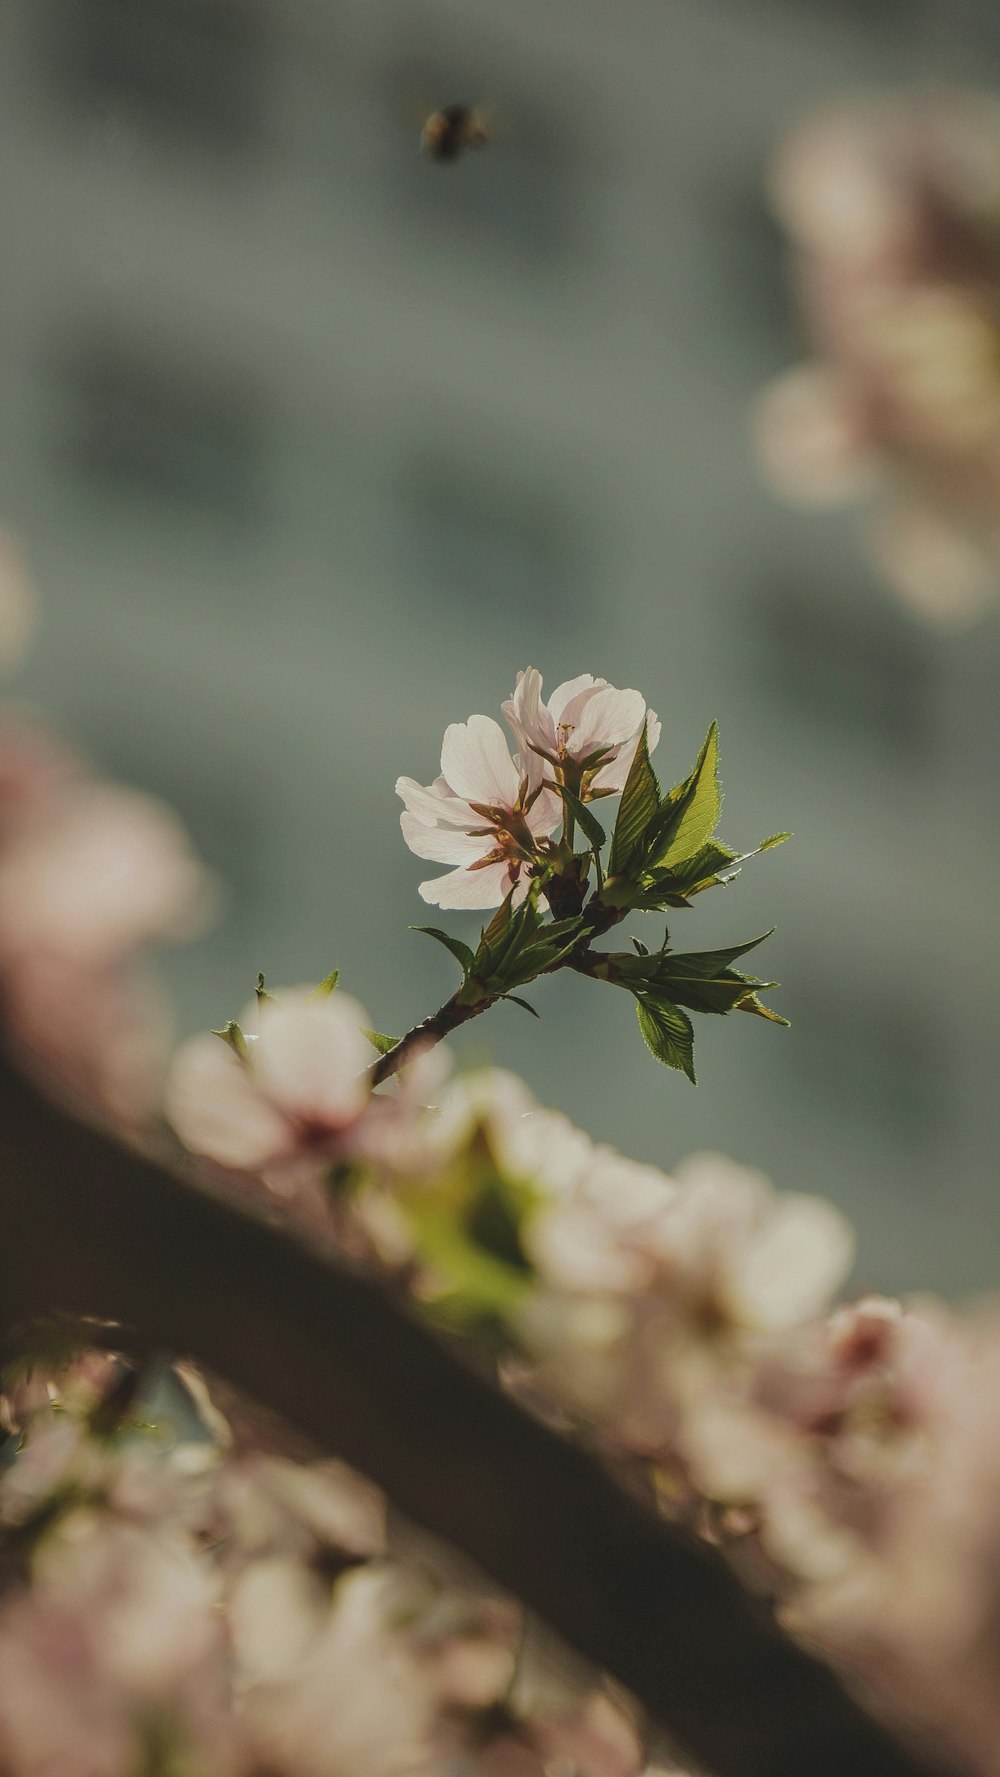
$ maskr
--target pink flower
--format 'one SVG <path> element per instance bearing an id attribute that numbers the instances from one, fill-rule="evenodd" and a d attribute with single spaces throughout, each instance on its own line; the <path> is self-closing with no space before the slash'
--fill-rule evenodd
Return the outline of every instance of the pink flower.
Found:
<path id="1" fill-rule="evenodd" d="M 619 793 L 623 788 L 645 723 L 650 752 L 657 745 L 661 729 L 658 717 L 650 711 L 637 690 L 619 690 L 587 673 L 557 686 L 546 703 L 541 701 L 542 676 L 532 667 L 518 674 L 515 693 L 501 708 L 525 756 L 536 755 L 561 773 L 574 789 L 579 786 L 587 797 Z"/>
<path id="2" fill-rule="evenodd" d="M 354 1000 L 338 993 L 324 1000 L 309 998 L 305 990 L 279 992 L 245 1015 L 248 1024 L 256 1022 L 257 1034 L 246 1034 L 246 1056 L 241 1056 L 212 1032 L 195 1036 L 182 1046 L 175 1057 L 166 1093 L 166 1113 L 189 1150 L 231 1168 L 256 1172 L 311 1158 L 324 1165 L 341 1150 L 343 1139 L 364 1111 L 371 1095 L 366 1070 L 374 1054 L 364 1034 L 365 1016 Z"/>
<path id="3" fill-rule="evenodd" d="M 525 898 L 529 870 L 540 851 L 540 843 L 560 825 L 563 805 L 553 792 L 542 788 L 542 761 L 530 751 L 512 761 L 502 729 L 490 718 L 473 714 L 467 723 L 450 725 L 445 732 L 441 757 L 442 775 L 427 787 L 401 776 L 394 787 L 406 806 L 399 820 L 407 844 L 417 857 L 458 866 L 443 876 L 421 883 L 418 890 L 425 901 L 444 907 L 483 909 L 497 906 L 514 890 L 516 900 Z"/>
<path id="4" fill-rule="evenodd" d="M 167 808 L 143 794 L 108 784 L 86 783 L 73 787 L 23 825 L 5 846 L 0 863 L 0 956 L 46 953 L 80 966 L 109 964 L 151 940 L 187 936 L 201 925 L 206 906 L 206 874 L 192 854 L 182 828 Z"/>
<path id="5" fill-rule="evenodd" d="M 32 595 L 21 553 L 13 537 L 8 533 L 0 531 L 0 669 L 4 670 L 18 663 L 30 638 L 34 616 Z"/>

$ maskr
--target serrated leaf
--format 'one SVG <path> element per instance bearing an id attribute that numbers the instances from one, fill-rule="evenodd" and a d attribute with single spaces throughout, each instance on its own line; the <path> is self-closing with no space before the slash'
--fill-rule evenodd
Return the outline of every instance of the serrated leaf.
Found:
<path id="1" fill-rule="evenodd" d="M 506 1002 L 512 1003 L 529 1013 L 536 1018 L 540 1018 L 540 1015 L 535 1007 L 521 997 L 511 993 L 507 993 L 500 997 Z"/>
<path id="2" fill-rule="evenodd" d="M 599 853 L 606 842 L 606 832 L 589 808 L 568 786 L 556 784 L 555 787 L 595 853 Z"/>
<path id="3" fill-rule="evenodd" d="M 326 999 L 336 990 L 340 977 L 340 969 L 333 969 L 308 995 L 308 999 Z"/>
<path id="4" fill-rule="evenodd" d="M 748 858 L 760 854 L 781 844 L 792 838 L 791 832 L 779 832 L 765 839 L 751 852 L 743 855 Z"/>
<path id="5" fill-rule="evenodd" d="M 363 1034 L 379 1055 L 386 1055 L 396 1048 L 401 1039 L 397 1037 L 387 1035 L 371 1029 L 364 1029 Z"/>
<path id="6" fill-rule="evenodd" d="M 660 806 L 659 786 L 649 758 L 647 726 L 644 725 L 622 794 L 608 861 L 608 871 L 611 876 L 626 872 L 643 854 L 643 844 L 650 822 L 656 815 Z"/>
<path id="7" fill-rule="evenodd" d="M 665 1001 L 644 999 L 637 1001 L 637 1016 L 643 1039 L 653 1055 L 666 1065 L 684 1073 L 692 1083 L 696 1083 L 693 1061 L 693 1028 L 689 1019 L 677 1006 Z"/>
<path id="8" fill-rule="evenodd" d="M 474 953 L 469 945 L 438 928 L 412 926 L 410 930 L 430 936 L 440 943 L 454 956 L 461 966 L 464 980 L 468 978 L 472 970 L 474 962 Z"/>
<path id="9" fill-rule="evenodd" d="M 676 972 L 687 977 L 708 978 L 730 968 L 735 961 L 755 949 L 773 934 L 774 927 L 751 940 L 709 951 L 692 953 L 670 952 L 664 954 L 661 967 L 664 975 Z"/>
<path id="10" fill-rule="evenodd" d="M 718 726 L 713 721 L 690 776 L 671 791 L 662 804 L 660 815 L 650 836 L 650 864 L 658 868 L 675 868 L 697 854 L 711 839 L 721 814 L 722 794 L 718 779 Z"/>

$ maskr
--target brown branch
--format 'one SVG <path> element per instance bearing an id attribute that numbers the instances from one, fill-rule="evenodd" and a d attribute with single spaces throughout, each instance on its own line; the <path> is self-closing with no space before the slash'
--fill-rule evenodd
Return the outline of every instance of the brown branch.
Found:
<path id="1" fill-rule="evenodd" d="M 462 1025 L 481 1014 L 494 1004 L 497 996 L 486 997 L 475 1003 L 461 1002 L 456 993 L 440 1009 L 412 1028 L 368 1069 L 368 1076 L 373 1086 L 377 1086 L 400 1071 L 418 1048 L 435 1045 Z"/>
<path id="2" fill-rule="evenodd" d="M 0 1224 L 0 1333 L 33 1314 L 56 1310 L 119 1320 L 130 1330 L 121 1343 L 190 1355 L 381 1484 L 406 1516 L 457 1546 L 561 1633 L 571 1645 L 622 1681 L 697 1760 L 722 1777 L 924 1777 L 933 1766 L 906 1752 L 861 1712 L 830 1672 L 788 1641 L 715 1553 L 657 1519 L 621 1491 L 594 1458 L 560 1439 L 468 1370 L 370 1281 L 340 1267 L 302 1238 L 84 1127 L 54 1108 L 6 1063 L 0 1061 L 0 1127 L 3 1137 L 3 1215 Z"/>

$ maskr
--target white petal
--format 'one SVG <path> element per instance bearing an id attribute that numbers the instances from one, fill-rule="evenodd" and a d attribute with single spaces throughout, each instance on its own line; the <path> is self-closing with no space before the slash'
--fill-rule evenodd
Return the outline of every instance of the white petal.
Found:
<path id="1" fill-rule="evenodd" d="M 509 890 L 509 873 L 506 863 L 500 862 L 479 870 L 458 869 L 419 885 L 419 893 L 427 903 L 447 908 L 485 909 L 499 906 Z"/>
<path id="2" fill-rule="evenodd" d="M 597 771 L 592 780 L 592 788 L 618 793 L 623 789 L 633 762 L 642 728 L 641 723 L 634 736 L 623 745 L 615 757 Z M 647 745 L 650 754 L 660 739 L 661 721 L 653 712 L 648 712 L 646 719 Z"/>
<path id="3" fill-rule="evenodd" d="M 823 1309 L 851 1265 L 854 1249 L 853 1231 L 838 1210 L 821 1199 L 799 1194 L 782 1195 L 761 1227 L 736 1254 L 724 1292 L 727 1308 L 745 1325 L 768 1330 L 788 1329 Z"/>
<path id="4" fill-rule="evenodd" d="M 553 790 L 543 789 L 539 794 L 526 815 L 526 821 L 530 831 L 536 838 L 550 835 L 561 824 L 563 807 L 561 798 Z"/>
<path id="5" fill-rule="evenodd" d="M 512 807 L 517 796 L 519 781 L 502 729 L 492 718 L 474 714 L 466 724 L 451 724 L 445 732 L 441 757 L 442 771 L 448 782 L 459 795 L 473 802 Z"/>
<path id="6" fill-rule="evenodd" d="M 517 675 L 517 684 L 513 697 L 502 705 L 503 712 L 517 738 L 528 753 L 536 746 L 550 752 L 555 751 L 556 741 L 555 725 L 549 712 L 541 700 L 542 677 L 535 667 Z"/>
<path id="7" fill-rule="evenodd" d="M 602 745 L 619 745 L 637 732 L 645 715 L 645 701 L 640 692 L 633 690 L 618 690 L 609 686 L 596 692 L 581 711 L 578 722 L 570 739 L 573 756 L 580 758 Z"/>
<path id="8" fill-rule="evenodd" d="M 495 842 L 491 836 L 473 837 L 453 827 L 432 828 L 427 826 L 416 816 L 405 811 L 400 816 L 400 826 L 408 847 L 418 857 L 437 862 L 467 865 L 482 857 Z M 480 818 L 473 815 L 472 819 L 482 824 Z"/>
<path id="9" fill-rule="evenodd" d="M 270 1098 L 291 1115 L 330 1125 L 332 1130 L 340 1129 L 360 1114 L 370 1093 L 365 1072 L 373 1054 L 363 1032 L 364 1014 L 355 1001 L 338 992 L 326 1000 L 301 999 L 294 994 L 280 994 L 263 1006 L 258 1039 L 252 1051 L 253 1071 Z"/>
<path id="10" fill-rule="evenodd" d="M 165 1093 L 166 1114 L 187 1149 L 224 1165 L 249 1170 L 258 1168 L 289 1150 L 291 1134 L 287 1118 L 259 1090 L 252 1072 L 216 1035 L 204 1033 L 183 1044 L 174 1058 Z"/>
<path id="11" fill-rule="evenodd" d="M 558 724 L 566 719 L 567 706 L 583 692 L 605 686 L 606 680 L 596 680 L 592 674 L 583 674 L 564 682 L 555 688 L 548 701 L 548 707 L 554 722 Z"/>
<path id="12" fill-rule="evenodd" d="M 431 786 L 422 786 L 410 777 L 399 777 L 394 789 L 404 802 L 407 811 L 429 825 L 450 825 L 462 828 L 476 824 L 477 818 L 466 802 L 454 796 L 444 778 L 438 778 Z"/>

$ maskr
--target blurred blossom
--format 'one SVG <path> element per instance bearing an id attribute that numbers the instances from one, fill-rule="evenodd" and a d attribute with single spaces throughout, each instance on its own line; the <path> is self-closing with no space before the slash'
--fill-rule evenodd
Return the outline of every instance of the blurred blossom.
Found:
<path id="1" fill-rule="evenodd" d="M 83 968 L 104 965 L 152 941 L 190 936 L 200 928 L 208 908 L 206 879 L 179 824 L 165 807 L 143 794 L 107 784 L 84 783 L 28 817 L 19 833 L 0 851 L 0 958 L 16 958 L 20 953 L 44 951 Z"/>
<path id="2" fill-rule="evenodd" d="M 803 503 L 835 504 L 873 492 L 879 501 L 873 544 L 878 562 L 894 588 L 918 615 L 948 625 L 970 620 L 995 598 L 1000 584 L 1000 124 L 1000 101 L 971 94 L 903 97 L 813 117 L 792 134 L 775 158 L 771 179 L 772 200 L 794 243 L 799 294 L 814 353 L 812 362 L 778 379 L 758 404 L 756 431 L 762 465 L 780 494 Z"/>
<path id="3" fill-rule="evenodd" d="M 7 531 L 0 531 L 0 674 L 18 664 L 29 642 L 34 623 L 34 601 L 24 561 L 15 539 Z"/>
<path id="4" fill-rule="evenodd" d="M 238 1042 L 241 1052 L 213 1034 L 195 1036 L 175 1056 L 166 1096 L 167 1113 L 184 1143 L 193 1151 L 228 1167 L 266 1172 L 278 1181 L 280 1169 L 304 1160 L 321 1171 L 346 1151 L 344 1145 L 369 1103 L 370 1087 L 366 1071 L 373 1059 L 361 1007 L 340 992 L 320 999 L 301 988 L 262 998 L 243 1015 Z"/>

